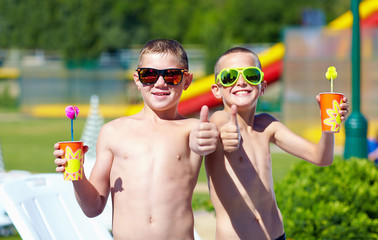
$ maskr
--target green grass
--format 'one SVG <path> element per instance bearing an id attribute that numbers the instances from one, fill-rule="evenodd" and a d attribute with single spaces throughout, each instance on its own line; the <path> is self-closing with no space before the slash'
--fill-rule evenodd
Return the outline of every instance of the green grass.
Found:
<path id="1" fill-rule="evenodd" d="M 70 121 L 67 119 L 43 119 L 19 118 L 18 120 L 8 122 L 0 119 L 0 141 L 6 170 L 26 170 L 34 173 L 51 172 L 55 172 L 55 165 L 53 162 L 54 158 L 52 154 L 54 143 L 65 140 L 70 140 Z M 275 181 L 281 180 L 287 172 L 292 164 L 300 160 L 299 159 L 285 153 L 272 153 L 273 175 Z M 74 121 L 74 136 L 75 140 L 79 140 L 81 136 L 85 123 L 85 119 L 78 119 Z M 204 166 L 202 166 L 199 177 L 199 182 L 207 182 Z"/>
<path id="2" fill-rule="evenodd" d="M 34 173 L 55 172 L 54 156 L 52 155 L 54 143 L 65 140 L 70 140 L 70 121 L 66 119 L 46 119 L 18 118 L 17 120 L 7 121 L 0 116 L 0 141 L 6 170 L 26 170 Z M 295 157 L 285 153 L 272 153 L 272 170 L 273 178 L 275 182 L 281 181 L 290 169 L 292 165 L 300 160 Z M 194 210 L 212 210 L 210 198 L 208 193 L 195 193 L 193 197 L 193 206 Z M 85 123 L 85 119 L 78 119 L 74 121 L 74 131 L 75 140 L 79 140 L 81 136 Z M 200 171 L 198 181 L 207 183 L 206 173 L 203 165 Z M 1 238 L 8 240 L 20 239 L 19 235 Z"/>
<path id="3" fill-rule="evenodd" d="M 290 170 L 293 165 L 298 162 L 302 161 L 304 161 L 294 156 L 287 153 L 281 152 L 279 153 L 273 153 L 271 154 L 272 160 L 272 171 L 273 179 L 275 183 L 281 181 Z"/>
<path id="4" fill-rule="evenodd" d="M 7 240 L 21 240 L 22 238 L 17 234 L 15 235 L 10 236 L 4 237 L 6 236 L 2 237 L 0 235 L 0 239 Z"/>
<path id="5" fill-rule="evenodd" d="M 21 119 L 11 122 L 0 122 L 0 142 L 3 154 L 5 167 L 6 170 L 26 170 L 34 173 L 49 172 L 54 172 L 55 170 L 53 151 L 54 150 L 53 146 L 57 141 L 70 140 L 70 121 L 66 119 Z M 78 120 L 80 119 L 74 121 L 74 135 L 76 141 L 80 139 L 85 120 Z"/>

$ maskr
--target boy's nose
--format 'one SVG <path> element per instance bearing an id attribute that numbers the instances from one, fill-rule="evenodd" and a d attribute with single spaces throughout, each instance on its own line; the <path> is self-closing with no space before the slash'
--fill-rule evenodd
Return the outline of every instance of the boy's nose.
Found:
<path id="1" fill-rule="evenodd" d="M 158 79 L 155 84 L 156 85 L 165 85 L 166 84 L 164 79 L 162 75 L 160 75 L 159 74 Z"/>
<path id="2" fill-rule="evenodd" d="M 242 74 L 240 74 L 237 80 L 236 84 L 239 85 L 244 86 L 246 83 L 247 85 L 247 83 Z"/>

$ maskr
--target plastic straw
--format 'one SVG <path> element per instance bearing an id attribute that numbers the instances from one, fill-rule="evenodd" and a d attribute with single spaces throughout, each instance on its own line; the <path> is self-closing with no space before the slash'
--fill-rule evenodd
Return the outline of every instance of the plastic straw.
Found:
<path id="1" fill-rule="evenodd" d="M 333 78 L 331 78 L 331 93 L 333 93 Z"/>
<path id="2" fill-rule="evenodd" d="M 71 141 L 74 141 L 73 130 L 73 119 L 71 119 Z"/>

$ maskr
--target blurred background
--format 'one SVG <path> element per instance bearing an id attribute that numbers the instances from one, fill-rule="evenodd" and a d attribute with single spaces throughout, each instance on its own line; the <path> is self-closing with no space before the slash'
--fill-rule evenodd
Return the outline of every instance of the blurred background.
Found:
<path id="1" fill-rule="evenodd" d="M 93 164 L 95 159 L 95 147 L 98 131 L 104 123 L 115 118 L 136 113 L 143 107 L 141 97 L 132 80 L 140 50 L 147 41 L 158 38 L 170 38 L 178 40 L 186 49 L 189 59 L 189 69 L 194 75 L 194 82 L 183 94 L 179 106 L 179 112 L 186 117 L 197 117 L 202 105 L 209 105 L 211 112 L 222 108 L 222 104 L 213 97 L 210 88 L 214 81 L 213 68 L 218 57 L 229 48 L 236 46 L 246 47 L 256 52 L 259 56 L 268 86 L 266 94 L 260 98 L 257 111 L 270 113 L 278 118 L 296 133 L 316 143 L 321 135 L 320 110 L 315 98 L 318 93 L 330 91 L 330 82 L 324 77 L 328 67 L 335 66 L 339 75 L 334 83 L 334 90 L 348 96 L 352 111 L 352 70 L 351 57 L 352 25 L 351 0 L 205 0 L 158 0 L 0 0 L 0 174 L 12 170 L 24 170 L 28 173 L 56 172 L 52 154 L 54 142 L 70 139 L 70 121 L 65 117 L 64 110 L 68 104 L 80 107 L 80 114 L 74 122 L 74 140 L 83 140 L 91 149 L 86 156 L 86 164 Z M 336 150 L 335 163 L 324 169 L 302 162 L 293 172 L 292 167 L 299 159 L 272 147 L 272 172 L 275 183 L 282 184 L 275 187 L 278 203 L 283 213 L 286 232 L 297 239 L 377 239 L 377 229 L 377 169 L 367 161 L 340 161 L 345 145 L 345 126 L 336 135 Z M 378 138 L 378 67 L 378 0 L 365 0 L 360 3 L 361 50 L 361 111 L 368 121 L 368 138 Z M 206 174 L 202 166 L 193 200 L 193 208 L 196 212 L 196 228 L 204 239 L 215 239 L 204 235 L 213 230 L 213 215 L 203 221 L 199 220 L 203 210 L 212 211 L 212 205 L 208 194 Z"/>
<path id="2" fill-rule="evenodd" d="M 210 86 L 214 80 L 212 73 L 214 64 L 221 53 L 233 46 L 245 46 L 259 54 L 269 86 L 267 93 L 259 102 L 258 111 L 270 112 L 286 124 L 294 131 L 312 141 L 320 139 L 320 113 L 315 97 L 319 92 L 330 91 L 330 85 L 324 74 L 329 66 L 335 66 L 339 74 L 335 82 L 335 92 L 341 92 L 351 99 L 351 63 L 350 58 L 352 17 L 350 11 L 350 0 L 312 0 L 308 1 L 296 0 L 236 0 L 182 1 L 164 0 L 160 1 L 106 0 L 91 1 L 87 0 L 30 0 L 26 1 L 0 0 L 0 114 L 0 118 L 6 119 L 8 113 L 15 113 L 24 118 L 64 118 L 63 109 L 68 104 L 78 105 L 81 110 L 81 118 L 89 115 L 89 99 L 94 94 L 99 97 L 99 111 L 107 119 L 133 114 L 142 108 L 142 100 L 132 80 L 132 74 L 136 67 L 139 51 L 147 41 L 157 38 L 172 38 L 178 40 L 188 52 L 190 71 L 194 73 L 194 83 L 183 95 L 179 110 L 185 116 L 196 117 L 201 106 L 207 104 L 213 112 L 221 107 L 221 103 L 211 95 Z M 361 2 L 361 111 L 369 121 L 368 136 L 375 135 L 378 116 L 377 102 L 378 74 L 377 64 L 378 54 L 378 11 L 376 1 L 369 0 Z M 345 133 L 337 134 L 336 146 L 343 148 Z"/>

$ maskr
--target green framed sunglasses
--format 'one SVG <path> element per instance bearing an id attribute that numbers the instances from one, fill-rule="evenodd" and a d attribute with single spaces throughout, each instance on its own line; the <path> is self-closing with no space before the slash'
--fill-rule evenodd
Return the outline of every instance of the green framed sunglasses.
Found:
<path id="1" fill-rule="evenodd" d="M 226 68 L 221 70 L 216 79 L 216 83 L 219 82 L 225 87 L 228 87 L 234 85 L 237 81 L 239 77 L 239 76 L 241 72 L 246 82 L 252 85 L 257 85 L 261 83 L 263 79 L 264 75 L 260 68 L 256 67 L 246 67 L 244 68 Z"/>

